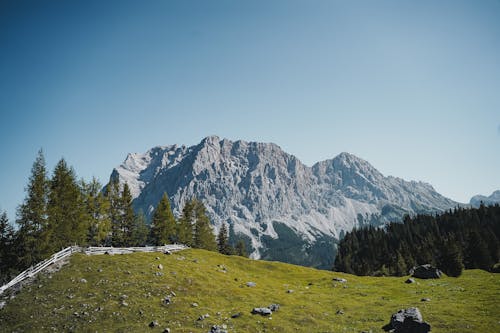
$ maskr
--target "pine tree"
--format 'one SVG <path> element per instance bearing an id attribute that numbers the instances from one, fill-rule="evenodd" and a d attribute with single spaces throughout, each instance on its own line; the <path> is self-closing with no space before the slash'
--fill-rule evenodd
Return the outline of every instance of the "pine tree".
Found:
<path id="1" fill-rule="evenodd" d="M 0 216 L 0 285 L 7 281 L 12 273 L 15 272 L 15 263 L 16 254 L 13 249 L 15 233 L 13 228 L 10 224 L 5 210 Z"/>
<path id="2" fill-rule="evenodd" d="M 120 200 L 121 222 L 121 226 L 123 234 L 123 246 L 129 246 L 132 242 L 134 225 L 135 223 L 135 216 L 132 205 L 132 198 L 129 187 L 127 183 L 125 183 L 121 195 Z"/>
<path id="3" fill-rule="evenodd" d="M 208 250 L 213 251 L 217 251 L 217 245 L 208 216 L 206 214 L 206 209 L 204 205 L 201 201 L 195 200 L 194 205 L 195 220 L 194 225 L 194 247 Z"/>
<path id="4" fill-rule="evenodd" d="M 150 237 L 154 245 L 161 245 L 168 244 L 174 241 L 176 232 L 175 228 L 176 226 L 176 221 L 174 216 L 172 212 L 170 202 L 166 193 L 164 193 L 154 212 L 151 224 L 151 228 Z"/>
<path id="5" fill-rule="evenodd" d="M 110 181 L 106 188 L 106 197 L 109 204 L 109 215 L 111 227 L 111 246 L 121 246 L 124 241 L 124 237 L 122 227 L 122 217 L 120 209 L 121 208 L 120 193 L 119 184 L 118 179 L 115 178 Z"/>
<path id="6" fill-rule="evenodd" d="M 48 183 L 45 159 L 41 149 L 32 167 L 29 182 L 26 188 L 27 195 L 23 202 L 18 208 L 18 217 L 16 222 L 19 227 L 15 242 L 16 251 L 18 259 L 17 265 L 20 270 L 24 269 L 40 261 L 49 254 L 48 248 L 49 239 L 47 220 Z"/>
<path id="7" fill-rule="evenodd" d="M 184 206 L 182 211 L 182 215 L 177 225 L 177 235 L 178 241 L 182 244 L 192 247 L 193 246 L 194 222 L 194 201 L 188 201 Z"/>
<path id="8" fill-rule="evenodd" d="M 440 262 L 439 267 L 446 275 L 453 277 L 457 277 L 461 275 L 464 268 L 463 262 L 462 255 L 456 242 L 452 240 L 448 240 L 444 245 L 441 251 L 442 254 Z"/>
<path id="9" fill-rule="evenodd" d="M 88 243 L 94 246 L 103 245 L 107 245 L 110 240 L 111 227 L 111 223 L 109 215 L 109 202 L 101 191 L 102 186 L 94 177 L 90 183 L 86 183 L 82 179 L 81 183 L 81 187 L 85 205 L 89 228 L 88 233 Z"/>
<path id="10" fill-rule="evenodd" d="M 227 255 L 229 255 L 233 254 L 234 250 L 230 245 L 228 241 L 228 232 L 225 223 L 222 223 L 222 224 L 217 237 L 217 246 L 219 253 Z"/>
<path id="11" fill-rule="evenodd" d="M 150 232 L 146 222 L 146 217 L 142 210 L 140 210 L 138 214 L 136 214 L 134 223 L 134 227 L 132 233 L 132 240 L 131 245 L 134 246 L 145 246 L 147 242 L 149 233 Z"/>
<path id="12" fill-rule="evenodd" d="M 50 182 L 50 188 L 49 199 L 47 207 L 48 217 L 48 227 L 50 234 L 50 252 L 54 252 L 71 245 L 86 245 L 87 236 L 89 227 L 87 223 L 85 207 L 80 187 L 78 185 L 74 170 L 68 166 L 65 160 L 61 159 L 57 164 Z"/>
<path id="13" fill-rule="evenodd" d="M 235 251 L 238 256 L 247 257 L 248 257 L 248 254 L 247 254 L 245 242 L 241 239 L 236 243 Z"/>
<path id="14" fill-rule="evenodd" d="M 479 232 L 475 230 L 470 233 L 469 237 L 468 256 L 467 255 L 468 268 L 478 268 L 488 270 L 492 267 L 493 263 L 491 256 L 486 243 L 479 233 Z"/>

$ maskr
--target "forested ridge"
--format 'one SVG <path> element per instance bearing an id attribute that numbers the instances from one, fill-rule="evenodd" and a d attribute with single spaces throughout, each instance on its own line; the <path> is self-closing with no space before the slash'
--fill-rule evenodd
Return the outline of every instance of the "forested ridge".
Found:
<path id="1" fill-rule="evenodd" d="M 399 276 L 406 275 L 409 269 L 418 264 L 433 264 L 450 276 L 459 276 L 464 268 L 469 269 L 479 268 L 486 270 L 493 270 L 500 257 L 500 205 L 490 206 L 482 205 L 478 208 L 457 208 L 438 215 L 418 215 L 414 217 L 405 216 L 403 223 L 392 223 L 382 228 L 369 227 L 351 230 L 340 242 L 333 270 L 359 275 L 394 275 Z"/>
<path id="2" fill-rule="evenodd" d="M 237 254 L 245 256 L 246 245 L 240 242 L 235 248 L 230 244 L 227 235 L 227 228 L 223 225 L 216 240 L 204 204 L 195 198 L 186 203 L 179 218 L 174 218 L 167 193 L 165 193 L 155 209 L 151 223 L 147 223 L 145 215 L 141 212 L 135 213 L 132 207 L 132 197 L 127 183 L 120 185 L 117 180 L 111 180 L 105 188 L 95 179 L 89 182 L 78 180 L 75 172 L 63 158 L 55 166 L 52 176 L 48 177 L 44 155 L 41 149 L 32 167 L 26 190 L 26 197 L 17 209 L 16 230 L 9 222 L 6 212 L 0 212 L 0 283 L 5 282 L 21 271 L 37 263 L 63 248 L 71 245 L 90 246 L 115 246 L 119 247 L 153 245 L 179 242 L 192 247 L 216 251 L 226 254 Z"/>

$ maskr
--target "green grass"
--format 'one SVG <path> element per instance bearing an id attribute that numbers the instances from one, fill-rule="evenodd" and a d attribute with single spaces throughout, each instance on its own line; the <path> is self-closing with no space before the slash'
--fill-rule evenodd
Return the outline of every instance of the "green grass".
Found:
<path id="1" fill-rule="evenodd" d="M 391 314 L 402 308 L 413 306 L 419 307 L 425 320 L 432 325 L 432 332 L 500 332 L 500 275 L 478 270 L 465 271 L 461 277 L 435 280 L 419 280 L 414 284 L 404 284 L 405 278 L 381 277 L 360 277 L 274 262 L 258 261 L 193 249 L 171 255 L 139 253 L 126 255 L 98 256 L 73 255 L 69 263 L 58 272 L 39 276 L 33 285 L 26 287 L 0 311 L 0 332 L 161 332 L 168 327 L 174 332 L 208 332 L 212 324 L 226 324 L 230 332 L 359 332 L 364 331 L 383 332 L 382 328 L 389 320 Z M 253 307 L 267 306 L 278 302 L 282 307 L 269 318 L 250 314 Z M 177 294 L 169 305 L 162 304 L 162 299 L 173 291 Z M 332 277 L 342 277 L 348 280 L 347 284 L 335 283 Z M 149 328 L 148 324 L 154 320 L 158 321 L 159 327 Z M 202 321 L 196 321 L 199 316 L 208 313 L 210 317 Z M 256 282 L 256 287 L 246 287 L 248 281 Z M 232 319 L 231 315 L 241 311 L 241 317 Z M 121 295 L 128 296 L 124 300 L 129 306 L 122 305 Z M 431 302 L 420 302 L 423 297 L 431 298 Z M 158 269 L 159 264 L 163 264 L 163 270 Z M 335 314 L 340 309 L 344 314 Z M 83 277 L 88 283 L 80 282 Z M 290 288 L 295 292 L 286 293 Z M 196 302 L 198 307 L 191 306 Z"/>

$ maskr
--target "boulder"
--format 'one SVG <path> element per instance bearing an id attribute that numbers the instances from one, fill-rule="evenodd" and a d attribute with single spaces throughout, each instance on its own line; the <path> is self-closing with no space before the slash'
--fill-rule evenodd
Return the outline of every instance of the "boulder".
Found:
<path id="1" fill-rule="evenodd" d="M 263 316 L 268 316 L 272 314 L 272 311 L 268 308 L 260 307 L 262 308 L 253 308 L 251 313 L 254 314 L 259 314 Z"/>
<path id="2" fill-rule="evenodd" d="M 390 323 L 384 327 L 384 330 L 389 331 L 396 333 L 427 333 L 431 331 L 431 327 L 429 323 L 424 322 L 421 314 L 418 308 L 412 307 L 413 308 L 402 309 L 397 312 L 391 316 Z"/>
<path id="3" fill-rule="evenodd" d="M 272 304 L 267 308 L 269 309 L 273 312 L 275 312 L 279 310 L 280 306 L 279 304 Z"/>
<path id="4" fill-rule="evenodd" d="M 346 283 L 347 281 L 346 279 L 342 278 L 335 277 L 334 279 L 333 277 L 333 281 L 334 281 L 342 283 Z"/>
<path id="5" fill-rule="evenodd" d="M 422 265 L 414 267 L 410 270 L 410 275 L 413 277 L 423 279 L 436 279 L 441 277 L 442 273 L 439 269 L 436 268 L 429 264 L 424 264 L 426 265 Z"/>

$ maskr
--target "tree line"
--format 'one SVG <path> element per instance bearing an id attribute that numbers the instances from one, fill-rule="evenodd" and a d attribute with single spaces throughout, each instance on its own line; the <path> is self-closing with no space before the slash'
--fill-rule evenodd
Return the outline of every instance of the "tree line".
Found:
<path id="1" fill-rule="evenodd" d="M 167 193 L 165 193 L 154 211 L 150 226 L 143 212 L 135 213 L 132 204 L 132 196 L 128 184 L 120 185 L 117 179 L 110 181 L 105 188 L 94 178 L 89 182 L 78 180 L 75 171 L 62 159 L 56 164 L 51 178 L 48 177 L 44 155 L 40 149 L 33 165 L 26 189 L 26 196 L 22 204 L 18 207 L 16 220 L 17 230 L 10 224 L 5 211 L 0 214 L 0 283 L 7 281 L 17 273 L 39 262 L 65 247 L 73 245 L 88 246 L 115 246 L 119 247 L 153 245 L 162 245 L 168 243 L 182 243 L 191 247 L 207 249 L 225 254 L 236 254 L 246 256 L 246 246 L 241 240 L 234 249 L 229 243 L 226 225 L 222 226 L 216 238 L 202 202 L 196 199 L 190 200 L 184 205 L 181 216 L 178 220 L 173 215 Z"/>
<path id="2" fill-rule="evenodd" d="M 459 276 L 464 268 L 469 269 L 477 268 L 487 270 L 497 269 L 500 256 L 500 205 L 488 206 L 482 205 L 478 208 L 457 208 L 438 215 L 418 215 L 413 217 L 405 216 L 402 223 L 392 223 L 383 228 L 368 227 L 351 231 L 340 241 L 334 266 L 334 270 L 359 275 L 391 275 L 400 276 L 408 274 L 408 270 L 418 264 L 424 264 L 428 263 L 438 267 L 446 274 L 450 276 Z"/>

